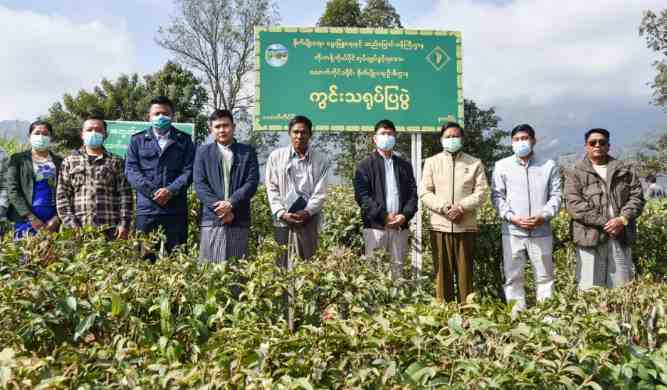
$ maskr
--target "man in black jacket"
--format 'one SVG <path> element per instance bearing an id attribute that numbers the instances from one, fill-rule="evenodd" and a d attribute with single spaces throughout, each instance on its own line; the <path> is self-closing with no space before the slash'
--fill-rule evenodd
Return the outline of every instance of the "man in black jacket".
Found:
<path id="1" fill-rule="evenodd" d="M 196 193 L 202 204 L 200 255 L 200 261 L 218 263 L 227 261 L 231 257 L 240 258 L 245 257 L 248 247 L 248 237 L 251 220 L 250 201 L 256 192 L 259 180 L 259 166 L 255 150 L 252 146 L 237 142 L 234 138 L 235 125 L 232 113 L 227 110 L 215 110 L 208 118 L 209 131 L 215 142 L 201 146 L 197 151 L 194 166 L 194 185 Z"/>
<path id="2" fill-rule="evenodd" d="M 375 125 L 374 140 L 377 150 L 357 165 L 354 179 L 355 199 L 361 208 L 364 227 L 365 250 L 367 255 L 377 249 L 384 250 L 390 254 L 392 262 L 391 268 L 393 280 L 401 277 L 404 259 L 408 249 L 409 223 L 416 212 L 418 207 L 418 196 L 416 184 L 411 164 L 396 155 L 392 151 L 396 142 L 396 128 L 390 120 L 382 120 Z"/>

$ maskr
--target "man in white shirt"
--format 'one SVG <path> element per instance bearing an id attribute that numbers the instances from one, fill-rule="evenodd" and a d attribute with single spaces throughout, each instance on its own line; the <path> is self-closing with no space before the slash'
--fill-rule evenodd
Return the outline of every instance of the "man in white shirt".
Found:
<path id="1" fill-rule="evenodd" d="M 273 151 L 268 158 L 266 166 L 266 185 L 267 193 L 275 228 L 277 243 L 281 245 L 293 244 L 299 257 L 307 260 L 313 256 L 316 250 L 319 238 L 320 215 L 326 198 L 327 178 L 330 165 L 328 158 L 321 152 L 310 145 L 310 140 L 312 136 L 312 122 L 304 116 L 295 116 L 288 124 L 290 141 L 291 145 Z M 279 263 L 286 264 L 286 257 L 281 257 Z"/>
<path id="2" fill-rule="evenodd" d="M 411 164 L 392 152 L 396 142 L 396 128 L 390 120 L 381 120 L 376 124 L 374 139 L 377 150 L 360 162 L 357 166 L 354 179 L 355 199 L 361 209 L 364 228 L 365 251 L 367 255 L 377 250 L 384 250 L 391 256 L 391 272 L 393 280 L 401 277 L 405 258 L 408 250 L 409 228 L 410 221 L 417 211 L 418 203 L 418 196 L 416 183 Z"/>

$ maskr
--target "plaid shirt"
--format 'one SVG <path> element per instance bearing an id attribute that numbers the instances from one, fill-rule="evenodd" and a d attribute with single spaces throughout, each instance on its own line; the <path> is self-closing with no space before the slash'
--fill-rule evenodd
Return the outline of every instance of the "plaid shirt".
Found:
<path id="1" fill-rule="evenodd" d="M 115 227 L 119 225 L 129 229 L 132 215 L 133 199 L 131 189 L 124 173 L 124 165 L 122 160 L 106 151 L 91 162 L 84 148 L 72 153 L 63 160 L 57 190 L 57 212 L 64 226 L 74 228 L 85 226 L 102 226 Z"/>

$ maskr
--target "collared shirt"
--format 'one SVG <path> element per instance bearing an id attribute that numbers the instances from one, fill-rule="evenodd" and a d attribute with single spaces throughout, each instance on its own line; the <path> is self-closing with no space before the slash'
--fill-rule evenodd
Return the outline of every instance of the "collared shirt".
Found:
<path id="1" fill-rule="evenodd" d="M 306 151 L 303 157 L 300 157 L 298 153 L 291 146 L 290 163 L 291 166 L 290 173 L 294 181 L 294 190 L 301 195 L 305 195 L 308 199 L 312 194 L 314 187 L 309 173 L 310 169 L 310 146 Z"/>
<path id="2" fill-rule="evenodd" d="M 170 130 L 166 133 L 163 135 L 159 134 L 156 129 L 153 128 L 153 132 L 156 138 L 161 149 L 162 151 L 165 148 L 169 140 Z"/>
<path id="3" fill-rule="evenodd" d="M 228 200 L 230 196 L 230 181 L 231 168 L 233 160 L 233 153 L 231 149 L 231 143 L 229 146 L 218 143 L 216 143 L 219 151 L 222 157 L 221 164 L 222 162 L 223 173 L 222 171 L 223 176 L 225 196 L 225 200 Z"/>
<path id="4" fill-rule="evenodd" d="M 302 189 L 313 188 L 308 192 L 309 198 L 305 210 L 313 217 L 321 212 L 326 198 L 327 180 L 330 163 L 328 159 L 324 154 L 310 146 L 303 161 L 299 161 L 299 165 L 305 165 L 305 169 L 294 165 L 293 159 L 296 154 L 291 146 L 286 146 L 273 151 L 266 162 L 266 190 L 275 226 L 284 227 L 288 225 L 279 219 L 286 210 L 286 200 L 289 194 L 294 188 L 295 177 L 302 175 L 295 175 L 296 171 L 307 172 L 307 180 L 300 180 L 303 184 Z"/>
<path id="5" fill-rule="evenodd" d="M 94 157 L 88 156 L 84 148 L 72 153 L 63 160 L 57 191 L 57 211 L 64 225 L 73 228 L 84 226 L 105 226 L 112 227 L 121 226 L 129 229 L 132 215 L 133 198 L 130 186 L 124 174 L 124 165 L 121 159 L 104 150 L 102 155 Z"/>
<path id="6" fill-rule="evenodd" d="M 385 180 L 386 184 L 385 193 L 385 197 L 387 209 L 387 213 L 398 213 L 400 209 L 399 188 L 396 179 L 394 168 L 393 160 L 391 156 L 387 158 L 379 151 L 378 152 L 384 158 L 385 170 Z"/>

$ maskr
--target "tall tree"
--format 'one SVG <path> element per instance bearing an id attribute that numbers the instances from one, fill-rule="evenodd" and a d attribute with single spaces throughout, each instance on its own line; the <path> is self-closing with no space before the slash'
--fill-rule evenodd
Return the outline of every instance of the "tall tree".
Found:
<path id="1" fill-rule="evenodd" d="M 397 28 L 401 28 L 403 27 L 400 20 L 400 16 L 394 7 L 390 4 L 389 0 L 368 0 L 360 17 L 360 24 L 366 27 Z"/>
<path id="2" fill-rule="evenodd" d="M 137 74 L 123 75 L 114 81 L 103 79 L 99 86 L 95 86 L 91 92 L 80 90 L 76 95 L 64 94 L 62 103 L 58 102 L 49 107 L 49 114 L 45 119 L 51 122 L 54 127 L 54 140 L 64 141 L 66 147 L 73 148 L 80 146 L 79 132 L 82 119 L 92 113 L 101 113 L 105 118 L 117 120 L 142 120 L 146 110 L 143 105 L 146 100 L 147 93 L 145 85 Z"/>
<path id="3" fill-rule="evenodd" d="M 177 8 L 177 15 L 168 26 L 159 27 L 156 43 L 174 54 L 177 60 L 195 71 L 206 84 L 211 98 L 210 103 L 213 109 L 227 109 L 235 113 L 242 123 L 240 136 L 260 149 L 267 149 L 276 144 L 279 138 L 277 134 L 254 132 L 248 114 L 254 102 L 254 87 L 251 79 L 255 66 L 254 61 L 255 27 L 274 24 L 278 19 L 275 3 L 270 0 L 175 0 Z"/>
<path id="4" fill-rule="evenodd" d="M 642 150 L 636 155 L 637 166 L 642 176 L 645 176 L 650 174 L 658 176 L 667 172 L 667 133 L 664 133 L 656 138 L 658 139 L 645 143 Z"/>
<path id="5" fill-rule="evenodd" d="M 360 24 L 362 12 L 358 0 L 328 0 L 324 13 L 320 18 L 318 22 L 318 26 L 335 27 L 364 27 Z"/>
<path id="6" fill-rule="evenodd" d="M 654 103 L 667 109 L 667 7 L 658 15 L 652 11 L 646 11 L 643 16 L 639 30 L 640 35 L 644 36 L 648 47 L 663 56 L 654 62 L 657 73 L 652 83 Z"/>
<path id="7" fill-rule="evenodd" d="M 482 160 L 489 178 L 494 162 L 512 154 L 510 143 L 503 143 L 504 139 L 510 135 L 509 131 L 502 130 L 499 126 L 501 119 L 496 113 L 494 106 L 487 109 L 480 108 L 475 101 L 464 99 L 464 106 L 464 146 L 463 151 Z M 440 140 L 440 131 L 436 133 L 427 133 L 422 135 L 422 155 L 426 158 L 442 151 Z M 399 134 L 397 145 L 399 153 L 409 157 L 410 151 L 410 134 Z"/>
<path id="8" fill-rule="evenodd" d="M 401 28 L 400 16 L 388 0 L 369 0 L 362 11 L 358 0 L 330 0 L 326 6 L 325 12 L 319 20 L 318 25 L 322 27 L 370 27 Z M 346 133 L 338 134 L 325 134 L 320 136 L 320 141 L 326 148 L 337 151 L 336 156 L 336 167 L 335 171 L 338 176 L 349 181 L 353 178 L 354 172 L 357 162 L 363 158 L 373 149 L 372 134 Z"/>
<path id="9" fill-rule="evenodd" d="M 64 94 L 62 102 L 55 103 L 49 108 L 49 113 L 45 118 L 54 125 L 54 139 L 64 141 L 67 147 L 77 147 L 80 143 L 78 134 L 82 119 L 94 112 L 103 114 L 105 118 L 112 120 L 147 121 L 148 103 L 153 96 L 162 94 L 171 98 L 175 104 L 175 117 L 177 121 L 186 122 L 192 122 L 196 120 L 207 101 L 206 91 L 192 73 L 173 63 L 167 63 L 162 69 L 154 74 L 146 75 L 142 78 L 137 74 L 123 75 L 113 81 L 103 79 L 99 86 L 95 86 L 92 92 L 82 90 L 76 95 Z"/>
<path id="10" fill-rule="evenodd" d="M 176 0 L 178 16 L 174 18 L 169 26 L 159 28 L 156 43 L 173 53 L 179 61 L 197 71 L 207 84 L 211 95 L 211 104 L 214 109 L 223 108 L 232 111 L 240 107 L 248 107 L 252 101 L 254 88 L 247 88 L 249 78 L 254 70 L 254 26 L 270 25 L 278 18 L 271 0 Z"/>
<path id="11" fill-rule="evenodd" d="M 144 79 L 147 91 L 148 98 L 159 95 L 167 96 L 171 99 L 177 109 L 174 115 L 174 121 L 179 122 L 193 122 L 201 113 L 208 100 L 208 96 L 205 88 L 192 72 L 173 62 L 169 61 L 165 65 L 159 72 L 153 74 L 145 75 Z M 144 115 L 148 110 L 147 104 L 144 109 Z"/>
<path id="12" fill-rule="evenodd" d="M 208 101 L 208 96 L 206 90 L 194 74 L 180 65 L 170 61 L 160 71 L 154 74 L 143 76 L 146 86 L 149 99 L 154 96 L 161 95 L 169 97 L 174 103 L 176 110 L 174 117 L 175 122 L 190 122 L 195 124 L 195 131 L 193 135 L 195 142 L 200 143 L 206 138 L 207 133 L 206 118 L 203 114 L 204 108 Z M 146 101 L 146 112 L 148 106 Z"/>
<path id="13" fill-rule="evenodd" d="M 476 157 L 480 158 L 489 172 L 496 161 L 512 154 L 512 150 L 509 143 L 503 143 L 503 140 L 510 135 L 510 132 L 502 129 L 499 126 L 501 119 L 496 113 L 494 106 L 487 109 L 480 108 L 473 100 L 464 99 L 464 117 L 465 145 L 463 150 Z"/>
<path id="14" fill-rule="evenodd" d="M 645 37 L 647 46 L 662 56 L 657 60 L 653 64 L 657 72 L 651 84 L 653 91 L 653 103 L 667 110 L 667 7 L 658 14 L 652 11 L 645 11 L 639 29 L 640 35 Z M 662 133 L 655 141 L 644 144 L 643 150 L 637 154 L 638 166 L 642 175 L 654 174 L 659 175 L 667 171 L 667 133 Z"/>

